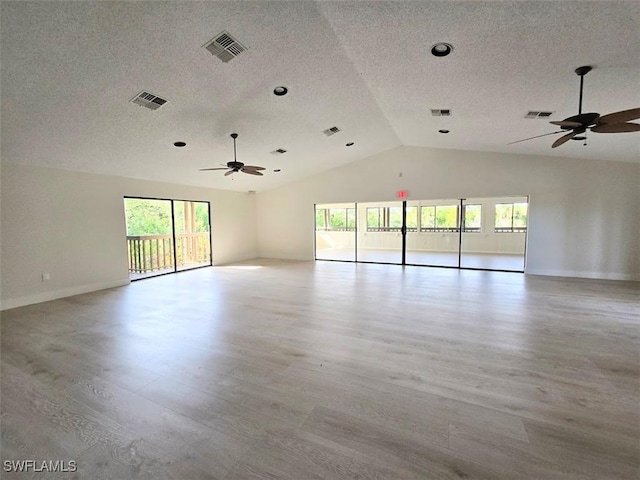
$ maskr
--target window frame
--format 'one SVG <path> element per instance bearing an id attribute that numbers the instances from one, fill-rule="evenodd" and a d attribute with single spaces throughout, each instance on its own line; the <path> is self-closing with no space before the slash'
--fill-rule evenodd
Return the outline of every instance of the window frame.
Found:
<path id="1" fill-rule="evenodd" d="M 387 206 L 377 206 L 372 207 L 366 207 L 366 232 L 402 232 L 402 225 L 397 227 L 391 225 L 391 209 L 400 209 L 400 214 L 402 214 L 402 206 L 393 207 Z M 369 210 L 378 210 L 378 226 L 371 226 L 369 220 Z M 407 227 L 406 232 L 414 232 L 418 231 L 417 225 L 416 227 Z M 418 208 L 413 206 L 407 206 L 407 210 L 410 208 Z"/>
<path id="2" fill-rule="evenodd" d="M 495 204 L 494 211 L 494 233 L 500 234 L 505 233 L 527 233 L 528 223 L 528 202 L 500 202 Z M 511 216 L 510 227 L 496 227 L 496 217 L 498 206 L 508 206 L 511 205 Z M 527 209 L 527 224 L 523 227 L 514 227 L 515 209 L 516 205 L 526 205 Z"/>
<path id="3" fill-rule="evenodd" d="M 463 225 L 464 223 L 463 233 L 482 233 L 482 203 L 470 203 L 468 204 L 463 204 L 463 210 L 464 220 Z M 479 213 L 480 227 L 468 227 L 466 219 L 467 208 L 471 206 L 474 207 L 479 207 Z"/>
<path id="4" fill-rule="evenodd" d="M 419 216 L 420 220 L 420 227 L 419 231 L 422 233 L 460 233 L 460 206 L 456 204 L 452 205 L 446 204 L 441 204 L 439 205 L 420 205 L 420 212 Z M 456 227 L 437 227 L 438 207 L 445 207 L 450 208 L 452 207 L 456 209 Z M 427 208 L 433 208 L 433 226 L 429 227 L 424 227 L 422 224 L 422 209 Z"/>
<path id="5" fill-rule="evenodd" d="M 315 231 L 356 231 L 357 221 L 357 216 L 356 209 L 348 207 L 332 208 L 316 208 L 316 220 Z M 331 221 L 332 215 L 331 211 L 337 211 L 340 210 L 344 211 L 345 227 L 334 227 Z M 317 220 L 318 220 L 317 213 L 322 212 L 322 217 L 324 225 L 319 227 Z M 350 211 L 353 211 L 353 226 L 349 226 L 349 221 L 351 218 Z"/>

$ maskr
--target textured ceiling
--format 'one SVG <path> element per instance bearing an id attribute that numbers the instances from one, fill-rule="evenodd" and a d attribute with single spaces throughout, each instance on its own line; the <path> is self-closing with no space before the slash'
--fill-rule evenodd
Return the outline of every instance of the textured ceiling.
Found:
<path id="1" fill-rule="evenodd" d="M 545 120 L 523 118 L 528 110 L 554 111 L 551 121 L 577 114 L 579 81 L 573 69 L 588 64 L 595 68 L 585 78 L 584 111 L 607 113 L 640 106 L 640 2 L 581 1 L 303 2 L 252 1 L 248 2 L 1 2 L 1 107 L 2 161 L 245 191 L 261 191 L 401 145 L 637 162 L 640 158 L 640 133 L 590 134 L 586 147 L 576 140 L 551 150 L 552 136 L 507 146 L 515 140 L 556 130 Z M 247 52 L 225 64 L 201 47 L 224 29 L 249 48 Z M 238 161 L 267 168 L 264 178 L 241 174 L 225 177 L 222 172 L 198 172 L 198 168 L 213 167 L 234 159 L 230 132 L 238 132 Z M 156 112 L 134 105 L 128 101 L 143 89 L 170 100 Z M 438 59 L 429 53 L 433 43 L 450 42 L 455 48 L 450 56 Z M 451 118 L 432 117 L 430 109 L 451 108 Z M 271 91 L 280 84 L 289 87 L 289 95 L 277 98 Z M 336 125 L 343 131 L 328 138 L 321 132 Z M 268 153 L 280 147 L 288 152 L 277 157 Z M 188 143 L 183 149 L 173 147 L 175 140 Z M 447 136 L 437 133 L 442 127 L 451 131 Z"/>

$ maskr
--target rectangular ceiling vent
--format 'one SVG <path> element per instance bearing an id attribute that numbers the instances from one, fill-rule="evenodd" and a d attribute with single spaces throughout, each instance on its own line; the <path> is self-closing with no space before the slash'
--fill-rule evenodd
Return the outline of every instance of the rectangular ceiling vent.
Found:
<path id="1" fill-rule="evenodd" d="M 269 153 L 273 154 L 272 155 L 278 156 L 283 154 L 287 152 L 287 150 L 280 148 L 275 150 Z"/>
<path id="2" fill-rule="evenodd" d="M 146 91 L 143 91 L 130 100 L 132 103 L 148 108 L 152 110 L 156 110 L 166 103 L 168 101 L 153 94 Z"/>
<path id="3" fill-rule="evenodd" d="M 341 131 L 338 127 L 334 126 L 335 127 L 332 127 L 323 131 L 323 133 L 327 136 L 331 136 Z"/>
<path id="4" fill-rule="evenodd" d="M 438 117 L 445 116 L 451 116 L 451 110 L 449 109 L 431 109 L 432 116 Z"/>
<path id="5" fill-rule="evenodd" d="M 531 119 L 535 119 L 537 118 L 542 119 L 546 119 L 550 117 L 553 113 L 554 112 L 548 111 L 528 111 L 524 118 Z"/>
<path id="6" fill-rule="evenodd" d="M 203 47 L 211 53 L 211 54 L 217 57 L 222 61 L 226 63 L 238 56 L 248 49 L 240 43 L 227 32 L 223 31 L 206 44 Z"/>

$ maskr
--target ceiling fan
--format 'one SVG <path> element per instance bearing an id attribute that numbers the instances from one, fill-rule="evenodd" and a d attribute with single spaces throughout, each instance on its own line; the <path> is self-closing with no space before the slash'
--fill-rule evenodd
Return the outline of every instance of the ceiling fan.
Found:
<path id="1" fill-rule="evenodd" d="M 238 162 L 236 156 L 236 140 L 239 134 L 233 133 L 230 135 L 233 140 L 234 144 L 234 161 L 227 162 L 226 166 L 213 168 L 207 168 L 201 169 L 198 171 L 226 170 L 229 170 L 223 175 L 227 176 L 231 175 L 237 172 L 241 172 L 253 175 L 262 176 L 264 174 L 260 171 L 266 169 L 264 167 L 256 166 L 252 166 L 246 165 L 242 162 Z"/>
<path id="2" fill-rule="evenodd" d="M 640 108 L 636 108 L 612 113 L 602 116 L 598 113 L 582 113 L 583 84 L 585 75 L 592 70 L 592 66 L 583 66 L 576 69 L 575 72 L 580 78 L 579 110 L 578 115 L 572 116 L 560 121 L 550 121 L 551 124 L 559 126 L 561 130 L 516 141 L 508 144 L 517 143 L 541 137 L 560 133 L 569 132 L 559 138 L 552 144 L 552 148 L 556 148 L 571 139 L 580 140 L 585 140 L 586 146 L 586 134 L 587 130 L 597 133 L 614 133 L 633 132 L 640 131 L 640 124 L 632 123 L 628 122 L 640 118 Z"/>

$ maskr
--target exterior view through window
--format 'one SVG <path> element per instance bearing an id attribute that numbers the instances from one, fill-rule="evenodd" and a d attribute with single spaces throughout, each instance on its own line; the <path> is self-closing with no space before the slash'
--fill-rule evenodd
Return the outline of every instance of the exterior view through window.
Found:
<path id="1" fill-rule="evenodd" d="M 451 267 L 523 272 L 525 265 L 525 252 L 528 218 L 528 196 L 461 199 L 412 200 L 387 202 L 330 204 L 316 205 L 315 251 L 316 259 Z"/>
<path id="2" fill-rule="evenodd" d="M 129 272 L 131 280 L 135 280 L 168 273 L 211 265 L 210 204 L 206 202 L 140 198 L 125 198 L 124 202 L 127 232 L 127 241 Z"/>

